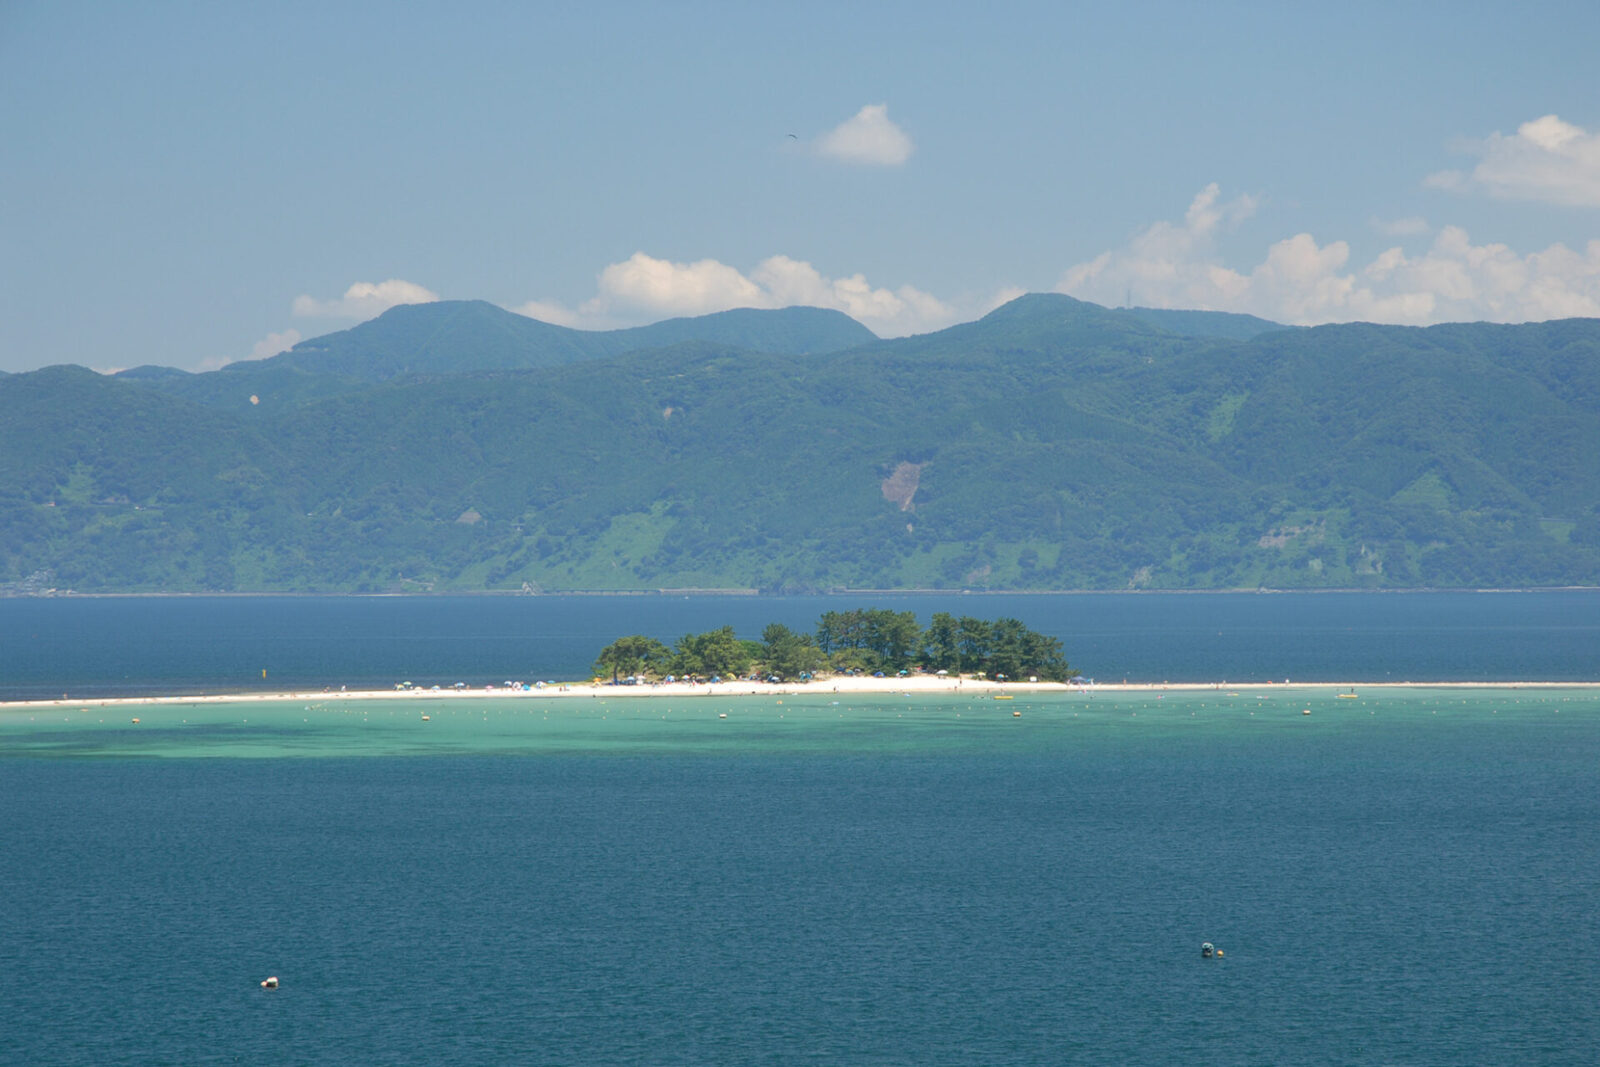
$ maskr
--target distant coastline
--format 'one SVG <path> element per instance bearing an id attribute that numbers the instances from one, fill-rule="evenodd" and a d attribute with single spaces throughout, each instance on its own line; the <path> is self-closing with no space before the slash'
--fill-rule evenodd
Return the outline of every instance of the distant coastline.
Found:
<path id="1" fill-rule="evenodd" d="M 1340 595 L 1363 594 L 1400 595 L 1433 594 L 1523 594 L 1600 592 L 1600 585 L 1493 587 L 1322 588 L 1114 589 L 950 589 L 928 588 L 900 589 L 831 589 L 814 592 L 776 593 L 747 588 L 690 589 L 585 590 L 529 592 L 517 590 L 456 590 L 387 592 L 325 591 L 188 591 L 80 592 L 68 589 L 26 592 L 0 590 L 0 599 L 193 599 L 216 598 L 245 599 L 288 598 L 437 599 L 451 597 L 509 599 L 609 598 L 629 597 L 686 599 L 747 598 L 751 599 L 908 597 L 1071 596 L 1242 595 Z"/>

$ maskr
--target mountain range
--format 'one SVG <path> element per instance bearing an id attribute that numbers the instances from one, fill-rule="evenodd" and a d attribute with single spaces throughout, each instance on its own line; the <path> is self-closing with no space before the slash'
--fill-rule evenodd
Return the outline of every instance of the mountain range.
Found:
<path id="1" fill-rule="evenodd" d="M 0 586 L 13 592 L 633 590 L 1414 588 L 1600 585 L 1600 320 L 1400 327 L 1359 324 L 1292 329 L 1244 315 L 1101 307 L 1051 293 L 1024 296 L 973 322 L 921 336 L 882 341 L 841 313 L 812 308 L 733 311 L 618 331 L 565 330 L 474 301 L 401 306 L 352 329 L 303 342 L 281 355 L 197 375 L 149 366 L 108 376 L 70 365 L 0 377 Z"/>

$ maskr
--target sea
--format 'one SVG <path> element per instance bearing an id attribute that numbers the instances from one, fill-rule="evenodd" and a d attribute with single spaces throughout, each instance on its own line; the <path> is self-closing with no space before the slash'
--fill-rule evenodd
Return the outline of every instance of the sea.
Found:
<path id="1" fill-rule="evenodd" d="M 191 598 L 0 601 L 0 679 L 8 698 L 70 695 L 66 703 L 0 711 L 0 1064 L 415 1063 L 646 1064 L 1595 1064 L 1600 1048 L 1600 688 L 1600 594 L 1576 593 L 1247 595 L 675 600 L 668 598 Z M 1207 682 L 1205 689 L 946 696 L 831 693 L 681 698 L 454 695 L 365 702 L 340 696 L 341 684 L 581 677 L 601 645 L 624 632 L 674 637 L 728 623 L 751 638 L 770 620 L 808 628 L 820 612 L 858 606 L 1015 618 L 1063 639 L 1069 661 L 1100 681 Z M 297 701 L 101 705 L 111 695 L 258 690 L 312 691 Z"/>
<path id="2" fill-rule="evenodd" d="M 1061 640 L 1069 663 L 1097 681 L 1409 681 L 1600 680 L 1600 590 L 1555 592 L 976 595 L 759 597 L 582 596 L 492 597 L 118 597 L 0 598 L 0 701 L 323 688 L 384 689 L 407 680 L 422 686 L 587 678 L 601 648 L 619 636 L 644 633 L 670 645 L 685 635 L 730 625 L 741 638 L 756 639 L 772 621 L 810 633 L 823 613 L 869 607 L 913 612 L 924 627 L 936 611 L 987 619 L 1010 617 Z"/>

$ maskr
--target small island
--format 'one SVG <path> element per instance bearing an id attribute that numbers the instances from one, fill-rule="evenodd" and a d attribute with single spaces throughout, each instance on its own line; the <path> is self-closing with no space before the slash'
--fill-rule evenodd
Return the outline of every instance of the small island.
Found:
<path id="1" fill-rule="evenodd" d="M 609 677 L 610 684 L 665 682 L 704 683 L 735 679 L 781 683 L 806 682 L 823 675 L 906 677 L 915 674 L 980 678 L 991 681 L 1065 682 L 1080 675 L 1066 662 L 1060 640 L 1035 632 L 1013 617 L 988 620 L 939 612 L 923 630 L 913 613 L 874 608 L 824 612 L 812 633 L 800 633 L 779 622 L 766 626 L 759 641 L 738 639 L 731 626 L 681 637 L 671 649 L 656 638 L 638 634 L 620 637 L 602 649 L 594 665 L 597 682 Z"/>

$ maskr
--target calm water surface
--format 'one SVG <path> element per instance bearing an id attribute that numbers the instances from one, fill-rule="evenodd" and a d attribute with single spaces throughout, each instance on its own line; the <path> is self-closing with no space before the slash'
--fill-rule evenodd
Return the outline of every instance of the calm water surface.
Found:
<path id="1" fill-rule="evenodd" d="M 1357 700 L 1279 689 L 1271 693 L 1129 694 L 995 700 L 906 698 L 534 699 L 219 705 L 124 709 L 0 712 L 0 1062 L 69 1064 L 263 1062 L 646 1064 L 1595 1063 L 1600 1043 L 1600 696 L 1587 689 L 1358 691 Z M 1224 960 L 1200 960 L 1202 939 L 1224 947 Z"/>
<path id="2" fill-rule="evenodd" d="M 825 611 L 874 606 L 915 612 L 923 626 L 938 610 L 990 619 L 1009 615 L 1062 640 L 1069 662 L 1101 681 L 1305 681 L 1600 680 L 1600 591 L 1552 593 L 1282 594 L 1187 594 L 726 598 L 608 597 L 241 597 L 0 599 L 0 699 L 320 687 L 386 688 L 401 680 L 443 685 L 586 676 L 599 650 L 618 636 L 642 632 L 670 644 L 683 635 L 731 624 L 740 636 L 754 639 L 774 620 L 808 632 Z"/>

